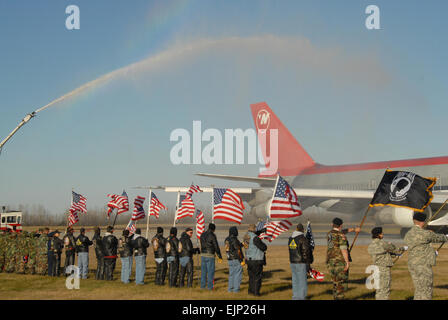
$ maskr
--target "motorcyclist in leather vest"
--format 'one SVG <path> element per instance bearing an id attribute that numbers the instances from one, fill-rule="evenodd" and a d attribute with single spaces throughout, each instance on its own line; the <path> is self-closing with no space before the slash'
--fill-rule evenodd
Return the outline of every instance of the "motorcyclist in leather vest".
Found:
<path id="1" fill-rule="evenodd" d="M 104 237 L 103 238 L 104 254 L 105 276 L 105 280 L 113 280 L 113 272 L 115 268 L 116 261 L 117 255 L 117 250 L 118 242 L 117 238 L 113 235 L 114 229 L 112 226 L 108 226 Z"/>
<path id="2" fill-rule="evenodd" d="M 168 239 L 166 247 L 167 259 L 169 271 L 168 270 L 169 276 L 169 287 L 176 287 L 177 285 L 179 270 L 179 253 L 182 249 L 178 247 L 180 247 L 180 243 L 176 236 L 177 236 L 177 228 L 173 226 L 170 230 L 170 235 Z"/>
<path id="3" fill-rule="evenodd" d="M 193 258 L 193 254 L 199 253 L 199 248 L 193 248 L 193 245 L 191 239 L 193 232 L 192 228 L 188 227 L 182 234 L 180 238 L 180 245 L 179 247 L 180 251 L 179 255 L 180 271 L 179 287 L 183 287 L 184 285 L 185 274 L 187 274 L 187 287 L 192 287 L 193 281 L 193 273 L 194 267 Z"/>
<path id="4" fill-rule="evenodd" d="M 129 283 L 129 279 L 131 274 L 132 264 L 132 257 L 133 253 L 132 242 L 131 238 L 129 235 L 129 230 L 123 230 L 122 236 L 120 238 L 118 242 L 118 252 L 120 256 L 121 264 L 121 279 L 123 283 Z"/>
<path id="5" fill-rule="evenodd" d="M 134 235 L 132 243 L 133 248 L 135 256 L 136 268 L 135 281 L 137 285 L 144 285 L 144 278 L 146 267 L 146 262 L 147 248 L 149 247 L 149 243 L 147 239 L 141 236 L 141 229 L 137 228 Z"/>
<path id="6" fill-rule="evenodd" d="M 51 265 L 53 270 L 49 270 L 49 275 L 52 276 L 60 276 L 61 261 L 61 257 L 63 246 L 63 242 L 59 237 L 60 233 L 59 230 L 57 230 L 53 232 L 53 236 L 50 241 L 50 249 L 52 253 L 50 257 L 53 260 Z"/>
<path id="7" fill-rule="evenodd" d="M 164 285 L 167 270 L 166 249 L 167 239 L 162 236 L 164 231 L 162 227 L 157 227 L 157 234 L 152 238 L 151 242 L 153 247 L 156 264 L 155 285 Z"/>
<path id="8" fill-rule="evenodd" d="M 76 264 L 75 263 L 75 250 L 76 252 L 75 239 L 73 234 L 74 230 L 71 226 L 67 228 L 66 234 L 64 237 L 64 244 L 66 257 L 65 262 L 64 269 L 64 273 L 69 273 L 67 269 L 68 266 Z"/>
<path id="9" fill-rule="evenodd" d="M 95 275 L 95 279 L 98 280 L 104 280 L 104 250 L 102 240 L 101 231 L 99 227 L 96 227 L 93 239 L 92 239 L 97 261 L 97 267 Z"/>
<path id="10" fill-rule="evenodd" d="M 76 238 L 76 251 L 78 254 L 78 266 L 80 270 L 80 275 L 83 279 L 87 279 L 88 274 L 89 254 L 89 246 L 93 244 L 85 234 L 85 229 L 81 227 L 80 231 L 80 235 Z"/>

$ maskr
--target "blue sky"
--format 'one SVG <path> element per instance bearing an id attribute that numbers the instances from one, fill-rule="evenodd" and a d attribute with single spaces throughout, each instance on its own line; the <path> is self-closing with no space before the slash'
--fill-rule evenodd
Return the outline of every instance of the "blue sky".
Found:
<path id="1" fill-rule="evenodd" d="M 188 185 L 191 181 L 208 185 L 213 181 L 193 176 L 194 172 L 211 172 L 255 176 L 260 165 L 203 165 L 175 166 L 170 163 L 169 152 L 174 143 L 169 141 L 170 132 L 177 128 L 191 129 L 193 120 L 201 120 L 203 128 L 253 128 L 249 103 L 266 101 L 316 161 L 326 164 L 338 164 L 446 155 L 446 123 L 448 99 L 446 1 L 344 1 L 134 1 L 130 4 L 116 1 L 11 1 L 0 1 L 0 138 L 5 137 L 25 115 L 89 81 L 109 72 L 158 54 L 168 58 L 126 75 L 122 75 L 42 112 L 13 137 L 0 155 L 0 204 L 43 204 L 55 214 L 60 214 L 69 204 L 71 187 L 86 196 L 90 207 L 105 205 L 107 193 L 120 193 L 124 187 L 131 197 L 142 193 L 129 188 L 138 185 Z M 71 4 L 79 5 L 81 13 L 81 30 L 68 31 L 65 27 L 65 7 Z M 377 4 L 381 11 L 381 30 L 366 30 L 364 9 L 370 4 Z M 158 197 L 170 205 L 174 204 L 175 195 L 159 193 Z M 203 41 L 216 41 L 220 44 L 198 49 Z M 177 53 L 191 47 L 185 55 Z M 218 186 L 226 183 L 213 180 Z"/>

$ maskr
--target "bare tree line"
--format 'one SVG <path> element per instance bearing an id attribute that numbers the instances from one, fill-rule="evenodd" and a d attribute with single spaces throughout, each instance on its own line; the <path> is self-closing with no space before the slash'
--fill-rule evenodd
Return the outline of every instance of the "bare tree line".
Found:
<path id="1" fill-rule="evenodd" d="M 64 212 L 56 213 L 50 213 L 43 205 L 39 204 L 40 205 L 18 205 L 17 210 L 22 212 L 22 226 L 66 226 L 69 212 L 69 207 Z M 88 208 L 88 213 L 78 213 L 79 221 L 75 226 L 103 226 L 112 225 L 116 215 L 115 210 L 111 215 L 109 219 L 107 219 L 107 206 L 102 207 Z M 175 206 L 167 206 L 167 210 L 161 210 L 159 213 L 159 219 L 157 219 L 153 216 L 150 217 L 150 224 L 172 224 L 173 222 L 175 211 Z M 127 225 L 132 215 L 132 210 L 131 206 L 129 211 L 118 215 L 115 224 L 118 225 Z M 179 221 L 180 224 L 188 224 L 193 226 L 197 223 L 195 217 L 186 217 Z M 206 213 L 206 225 L 210 222 L 208 218 L 209 216 L 209 207 L 200 207 L 196 208 Z M 137 225 L 141 225 L 146 224 L 146 216 L 145 219 L 137 221 Z"/>

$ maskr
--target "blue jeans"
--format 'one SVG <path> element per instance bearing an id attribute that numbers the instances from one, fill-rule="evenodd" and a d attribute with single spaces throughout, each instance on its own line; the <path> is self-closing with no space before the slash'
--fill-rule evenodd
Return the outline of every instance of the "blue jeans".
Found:
<path id="1" fill-rule="evenodd" d="M 290 265 L 292 273 L 292 289 L 293 293 L 292 300 L 305 300 L 307 295 L 307 279 L 306 264 L 302 263 L 291 263 Z"/>
<path id="2" fill-rule="evenodd" d="M 146 266 L 146 255 L 143 255 L 139 256 L 135 256 L 136 267 L 135 276 L 135 280 L 136 284 L 144 284 L 144 278 Z"/>
<path id="3" fill-rule="evenodd" d="M 228 261 L 229 269 L 228 290 L 228 292 L 239 292 L 242 278 L 243 269 L 239 260 L 237 259 L 233 259 L 235 260 L 230 260 Z"/>
<path id="4" fill-rule="evenodd" d="M 203 289 L 207 286 L 209 290 L 213 290 L 213 284 L 215 269 L 215 258 L 205 257 L 201 257 L 201 289 Z"/>
<path id="5" fill-rule="evenodd" d="M 122 264 L 121 272 L 121 281 L 124 283 L 129 283 L 130 270 L 131 266 L 130 264 L 132 257 L 123 257 L 125 258 L 121 258 L 121 266 Z"/>
<path id="6" fill-rule="evenodd" d="M 78 255 L 78 265 L 81 279 L 87 279 L 88 269 L 89 259 L 88 252 L 79 252 Z"/>
<path id="7" fill-rule="evenodd" d="M 133 255 L 129 256 L 129 262 L 130 260 L 129 265 L 129 278 L 130 278 L 132 274 L 133 260 L 133 256 L 131 256 Z"/>

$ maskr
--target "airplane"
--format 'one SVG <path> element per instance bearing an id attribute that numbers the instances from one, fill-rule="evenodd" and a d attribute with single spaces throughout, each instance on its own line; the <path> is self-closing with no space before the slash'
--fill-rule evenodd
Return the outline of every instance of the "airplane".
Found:
<path id="1" fill-rule="evenodd" d="M 263 130 L 278 129 L 278 168 L 275 174 L 266 175 L 262 173 L 257 177 L 250 177 L 203 173 L 197 173 L 198 176 L 243 182 L 258 183 L 260 187 L 252 188 L 249 193 L 241 194 L 242 199 L 251 206 L 250 216 L 260 218 L 266 218 L 276 179 L 277 174 L 281 175 L 293 187 L 299 198 L 303 209 L 309 219 L 316 218 L 326 218 L 330 220 L 336 216 L 354 221 L 359 221 L 367 208 L 386 169 L 412 172 L 424 177 L 437 177 L 437 182 L 433 189 L 434 198 L 426 210 L 429 217 L 440 208 L 448 197 L 448 156 L 414 159 L 375 162 L 341 165 L 324 165 L 317 162 L 310 156 L 265 102 L 250 104 L 256 130 Z M 402 237 L 413 224 L 413 211 L 409 209 L 385 206 L 372 208 L 368 215 L 368 219 L 373 220 L 377 225 L 390 224 L 398 225 L 401 229 L 400 233 Z M 269 140 L 261 143 L 261 150 L 270 150 Z M 448 209 L 440 211 L 438 218 L 442 217 Z M 270 161 L 263 152 L 266 164 Z"/>

